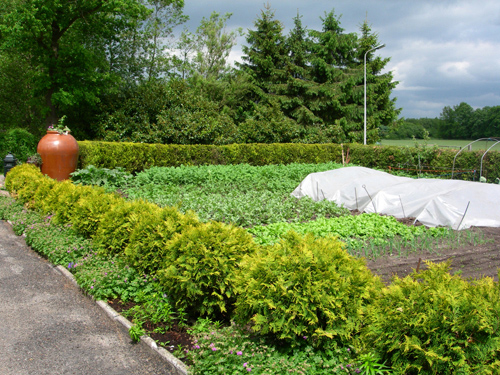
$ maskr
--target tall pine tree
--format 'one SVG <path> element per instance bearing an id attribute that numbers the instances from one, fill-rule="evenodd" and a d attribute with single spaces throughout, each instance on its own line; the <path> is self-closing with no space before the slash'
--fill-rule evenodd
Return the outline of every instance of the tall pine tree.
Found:
<path id="1" fill-rule="evenodd" d="M 286 70 L 288 55 L 286 44 L 286 39 L 283 35 L 284 25 L 279 21 L 274 19 L 274 13 L 267 4 L 261 12 L 261 18 L 257 19 L 254 24 L 257 30 L 250 30 L 246 39 L 249 46 L 243 46 L 242 50 L 245 55 L 242 57 L 243 63 L 238 64 L 239 68 L 251 76 L 253 80 L 265 93 L 269 93 L 272 85 L 282 82 L 286 79 Z"/>
<path id="2" fill-rule="evenodd" d="M 257 30 L 249 32 L 247 40 L 249 46 L 243 47 L 244 57 L 240 69 L 248 74 L 261 91 L 260 103 L 278 100 L 282 113 L 297 123 L 297 141 L 318 143 L 323 142 L 363 142 L 364 88 L 364 54 L 379 44 L 377 35 L 372 32 L 366 20 L 361 27 L 361 36 L 355 33 L 346 33 L 340 24 L 340 17 L 331 11 L 322 18 L 322 31 L 308 30 L 303 26 L 299 13 L 294 19 L 294 27 L 285 41 L 282 35 L 283 26 L 274 17 L 268 6 L 255 23 Z M 398 84 L 392 81 L 392 73 L 381 73 L 390 59 L 374 58 L 374 51 L 367 54 L 367 83 L 368 141 L 375 142 L 378 138 L 378 127 L 392 125 L 399 112 L 395 107 L 395 99 L 390 99 L 391 90 Z"/>

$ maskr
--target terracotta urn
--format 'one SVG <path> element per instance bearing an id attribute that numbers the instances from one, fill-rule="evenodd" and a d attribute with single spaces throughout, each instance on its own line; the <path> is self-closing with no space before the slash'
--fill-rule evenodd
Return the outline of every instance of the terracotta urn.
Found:
<path id="1" fill-rule="evenodd" d="M 39 141 L 37 148 L 37 152 L 41 155 L 42 163 L 41 172 L 46 175 L 59 181 L 65 180 L 70 178 L 70 174 L 76 170 L 78 159 L 79 147 L 77 142 L 74 137 L 67 132 L 61 134 L 57 131 L 48 130 L 45 136 Z"/>

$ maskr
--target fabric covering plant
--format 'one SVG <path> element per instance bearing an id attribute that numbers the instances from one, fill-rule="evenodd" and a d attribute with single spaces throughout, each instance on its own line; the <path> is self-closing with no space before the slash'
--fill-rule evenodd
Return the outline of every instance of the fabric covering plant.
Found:
<path id="1" fill-rule="evenodd" d="M 382 287 L 381 281 L 371 273 L 362 259 L 356 259 L 347 254 L 341 243 L 334 238 L 316 239 L 311 235 L 303 237 L 291 231 L 277 245 L 261 248 L 258 254 L 245 257 L 242 263 L 242 269 L 236 281 L 238 296 L 236 304 L 235 319 L 243 323 L 251 321 L 253 330 L 265 335 L 270 334 L 293 345 L 299 344 L 306 336 L 314 346 L 322 346 L 335 344 L 346 345 L 361 330 L 365 307 L 371 303 L 376 291 Z"/>

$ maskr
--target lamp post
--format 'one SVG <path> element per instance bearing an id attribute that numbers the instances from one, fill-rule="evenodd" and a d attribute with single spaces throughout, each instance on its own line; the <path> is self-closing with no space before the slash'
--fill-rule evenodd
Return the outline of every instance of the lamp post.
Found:
<path id="1" fill-rule="evenodd" d="M 366 145 L 367 143 L 367 113 L 366 102 L 367 104 L 366 95 L 367 90 L 366 87 L 366 58 L 368 53 L 372 51 L 380 49 L 385 47 L 385 44 L 381 44 L 367 51 L 364 55 L 364 143 L 362 144 Z"/>

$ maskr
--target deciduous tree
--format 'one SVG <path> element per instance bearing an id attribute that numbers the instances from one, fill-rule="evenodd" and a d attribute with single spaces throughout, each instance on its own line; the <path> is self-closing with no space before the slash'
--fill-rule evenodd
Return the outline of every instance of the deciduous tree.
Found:
<path id="1" fill-rule="evenodd" d="M 242 35 L 242 28 L 231 31 L 226 31 L 226 25 L 232 14 L 233 13 L 227 13 L 221 16 L 218 12 L 212 12 L 209 19 L 203 17 L 200 25 L 197 29 L 194 40 L 196 55 L 194 59 L 194 65 L 196 72 L 206 79 L 219 79 L 223 74 L 228 72 L 229 68 L 227 60 L 232 49 L 236 43 L 237 37 Z"/>
<path id="2" fill-rule="evenodd" d="M 43 96 L 45 104 L 45 121 L 47 126 L 57 122 L 59 110 L 84 103 L 96 104 L 100 100 L 99 96 L 113 80 L 112 57 L 103 46 L 108 45 L 126 30 L 136 30 L 139 20 L 145 20 L 150 12 L 145 3 L 139 0 L 85 0 L 73 1 L 51 0 L 28 0 L 18 2 L 5 13 L 0 26 L 1 43 L 0 52 L 13 51 L 29 56 L 31 69 L 38 72 L 33 82 L 34 97 Z M 175 2 L 181 4 L 183 0 L 164 0 L 164 4 Z"/>

